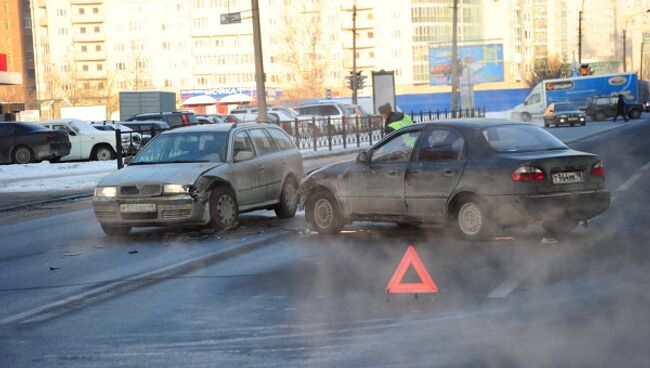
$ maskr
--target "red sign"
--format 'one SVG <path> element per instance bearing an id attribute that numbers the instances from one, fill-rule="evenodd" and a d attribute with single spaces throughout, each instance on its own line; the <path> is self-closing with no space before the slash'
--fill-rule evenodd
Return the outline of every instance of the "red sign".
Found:
<path id="1" fill-rule="evenodd" d="M 404 255 L 397 268 L 386 287 L 386 292 L 391 294 L 396 293 L 436 293 L 439 289 L 424 266 L 413 245 L 409 245 Z M 420 278 L 422 282 L 418 283 L 401 283 L 408 269 L 411 264 Z"/>
<path id="2" fill-rule="evenodd" d="M 7 55 L 5 54 L 0 54 L 0 71 L 4 71 L 4 72 L 8 71 Z"/>

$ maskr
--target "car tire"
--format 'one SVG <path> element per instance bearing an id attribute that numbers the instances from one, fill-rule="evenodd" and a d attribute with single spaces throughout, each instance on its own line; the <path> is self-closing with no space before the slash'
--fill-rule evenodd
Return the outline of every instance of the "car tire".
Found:
<path id="1" fill-rule="evenodd" d="M 234 229 L 238 224 L 239 209 L 237 203 L 235 193 L 227 186 L 221 185 L 216 187 L 211 191 L 209 203 L 210 225 L 215 231 L 226 231 Z"/>
<path id="2" fill-rule="evenodd" d="M 628 113 L 628 117 L 631 119 L 639 119 L 641 115 L 641 111 L 637 109 L 631 109 Z"/>
<path id="3" fill-rule="evenodd" d="M 35 157 L 34 153 L 31 148 L 27 146 L 22 145 L 15 148 L 12 153 L 12 162 L 15 164 L 26 164 L 35 162 Z"/>
<path id="4" fill-rule="evenodd" d="M 106 145 L 100 145 L 94 147 L 92 151 L 90 156 L 91 160 L 98 161 L 107 161 L 115 159 L 115 153 L 111 147 Z"/>
<path id="5" fill-rule="evenodd" d="M 521 118 L 524 122 L 530 122 L 532 119 L 532 117 L 530 113 L 525 112 L 520 114 Z"/>
<path id="6" fill-rule="evenodd" d="M 542 222 L 542 226 L 545 231 L 550 234 L 555 236 L 559 236 L 566 235 L 572 232 L 577 226 L 579 222 L 578 220 L 566 219 L 556 220 L 546 221 Z"/>
<path id="7" fill-rule="evenodd" d="M 472 196 L 466 198 L 459 203 L 455 212 L 454 221 L 456 230 L 459 235 L 466 240 L 471 241 L 486 241 L 495 233 L 495 227 L 487 207 L 483 200 L 476 196 Z"/>
<path id="8" fill-rule="evenodd" d="M 310 216 L 312 226 L 318 233 L 325 234 L 337 234 L 342 230 L 345 224 L 340 213 L 337 202 L 333 195 L 328 191 L 324 190 L 320 190 L 311 195 L 307 200 L 306 209 Z"/>
<path id="9" fill-rule="evenodd" d="M 283 219 L 290 218 L 294 217 L 297 210 L 298 204 L 298 185 L 295 179 L 290 177 L 285 180 L 281 193 L 279 200 L 280 200 L 279 204 L 274 207 L 274 210 L 277 216 L 278 217 Z"/>
<path id="10" fill-rule="evenodd" d="M 598 121 L 603 121 L 606 117 L 605 113 L 602 111 L 598 111 L 594 114 L 593 119 L 593 120 Z"/>
<path id="11" fill-rule="evenodd" d="M 132 228 L 127 226 L 116 226 L 101 224 L 101 227 L 103 231 L 107 236 L 112 237 L 123 237 L 127 236 L 130 232 Z"/>

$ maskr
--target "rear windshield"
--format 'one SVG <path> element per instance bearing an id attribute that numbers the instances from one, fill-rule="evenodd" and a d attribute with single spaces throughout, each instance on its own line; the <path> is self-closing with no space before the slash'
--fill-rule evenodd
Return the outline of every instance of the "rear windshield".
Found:
<path id="1" fill-rule="evenodd" d="M 564 143 L 551 134 L 539 127 L 531 125 L 501 125 L 489 127 L 483 130 L 483 135 L 491 148 L 498 152 L 522 152 L 552 150 L 561 150 L 569 148 Z"/>
<path id="2" fill-rule="evenodd" d="M 193 132 L 191 133 L 163 134 L 159 136 L 146 145 L 142 151 L 136 155 L 131 164 L 137 164 L 141 165 L 148 164 L 175 163 L 194 162 L 225 162 L 226 157 L 227 139 L 227 133 L 221 132 L 217 133 L 209 132 Z"/>

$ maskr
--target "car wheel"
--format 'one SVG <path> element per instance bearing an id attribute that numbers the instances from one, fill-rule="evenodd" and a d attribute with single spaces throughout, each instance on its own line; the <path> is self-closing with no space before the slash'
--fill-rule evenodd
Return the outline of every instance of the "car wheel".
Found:
<path id="1" fill-rule="evenodd" d="M 578 220 L 566 219 L 561 220 L 544 221 L 542 224 L 543 229 L 548 233 L 552 235 L 558 236 L 565 235 L 571 233 L 575 229 L 579 222 Z"/>
<path id="2" fill-rule="evenodd" d="M 101 224 L 101 227 L 103 231 L 107 236 L 112 237 L 123 237 L 129 234 L 131 230 L 131 227 L 125 226 L 116 226 Z"/>
<path id="3" fill-rule="evenodd" d="M 307 202 L 306 210 L 310 215 L 311 223 L 316 231 L 322 234 L 335 234 L 340 232 L 344 226 L 344 223 L 336 201 L 332 194 L 325 190 L 321 190 L 311 195 Z"/>
<path id="4" fill-rule="evenodd" d="M 234 229 L 238 223 L 238 219 L 239 211 L 234 192 L 228 187 L 223 185 L 217 187 L 212 190 L 209 203 L 210 219 L 210 226 L 216 231 L 221 231 Z"/>
<path id="5" fill-rule="evenodd" d="M 530 113 L 525 112 L 521 114 L 521 119 L 526 122 L 530 122 L 532 119 L 532 117 Z"/>
<path id="6" fill-rule="evenodd" d="M 455 218 L 456 229 L 461 236 L 467 240 L 474 241 L 484 241 L 489 239 L 494 231 L 494 227 L 485 203 L 477 197 L 470 197 L 461 202 L 458 207 Z"/>
<path id="7" fill-rule="evenodd" d="M 293 178 L 287 178 L 283 186 L 280 197 L 280 201 L 278 205 L 276 205 L 274 209 L 277 217 L 282 218 L 291 218 L 295 215 L 298 205 L 298 193 L 297 195 L 298 186 L 296 182 Z"/>
<path id="8" fill-rule="evenodd" d="M 113 150 L 108 146 L 98 146 L 94 148 L 91 154 L 91 159 L 97 161 L 106 161 L 111 160 L 115 158 L 115 154 Z"/>
<path id="9" fill-rule="evenodd" d="M 32 163 L 36 160 L 33 151 L 27 146 L 19 146 L 14 149 L 12 156 L 12 160 L 14 164 L 25 164 Z"/>
<path id="10" fill-rule="evenodd" d="M 596 121 L 601 121 L 605 119 L 605 113 L 603 111 L 599 111 L 594 114 L 593 119 Z"/>
<path id="11" fill-rule="evenodd" d="M 641 115 L 641 111 L 637 109 L 633 109 L 629 111 L 628 115 L 630 119 L 638 119 Z"/>

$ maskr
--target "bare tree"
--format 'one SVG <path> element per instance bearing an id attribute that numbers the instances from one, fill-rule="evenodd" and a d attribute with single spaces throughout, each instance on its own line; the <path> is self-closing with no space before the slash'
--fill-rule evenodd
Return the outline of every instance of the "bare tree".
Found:
<path id="1" fill-rule="evenodd" d="M 322 96 L 328 76 L 333 66 L 330 60 L 330 42 L 325 41 L 325 35 L 323 31 L 329 27 L 324 16 L 324 0 L 317 0 L 312 2 L 286 2 L 281 21 L 282 27 L 278 27 L 277 37 L 280 44 L 275 55 L 278 61 L 289 74 L 283 81 L 284 95 L 289 98 L 312 98 Z"/>
<path id="2" fill-rule="evenodd" d="M 538 60 L 535 63 L 533 70 L 530 74 L 526 80 L 527 85 L 532 88 L 536 86 L 542 80 L 558 78 L 562 77 L 563 64 L 561 60 L 558 56 L 552 56 L 547 58 Z"/>

